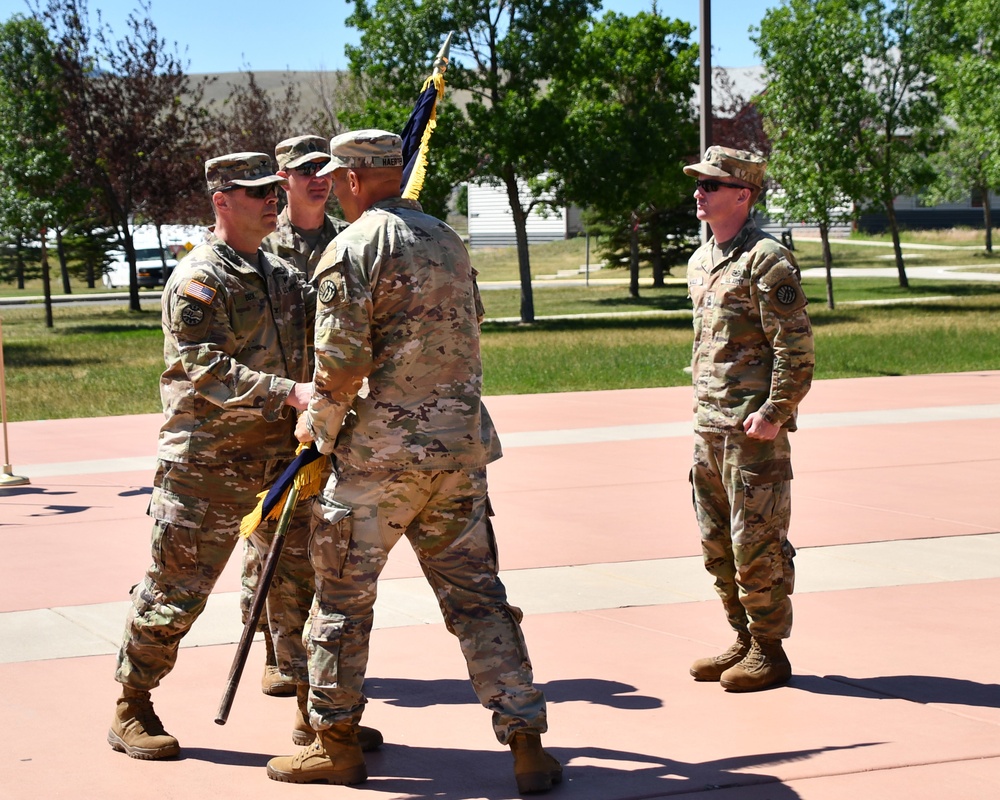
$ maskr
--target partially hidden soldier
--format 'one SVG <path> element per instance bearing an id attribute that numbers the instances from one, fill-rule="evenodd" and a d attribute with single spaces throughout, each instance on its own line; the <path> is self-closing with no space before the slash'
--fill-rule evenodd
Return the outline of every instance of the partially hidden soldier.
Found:
<path id="1" fill-rule="evenodd" d="M 789 541 L 791 464 L 789 434 L 796 429 L 797 408 L 811 386 L 814 367 L 813 336 L 797 264 L 788 249 L 758 228 L 750 214 L 763 188 L 766 161 L 748 152 L 716 146 L 709 148 L 701 162 L 684 168 L 685 173 L 696 178 L 697 217 L 711 227 L 712 237 L 695 252 L 688 264 L 689 293 L 694 309 L 693 379 L 695 444 L 691 481 L 706 570 L 711 574 L 737 641 L 722 654 L 696 661 L 689 671 L 697 681 L 719 681 L 727 691 L 747 692 L 787 683 L 793 671 L 781 642 L 791 634 L 794 549 Z"/>
<path id="2" fill-rule="evenodd" d="M 367 768 L 356 733 L 366 701 L 363 691 L 377 582 L 392 547 L 405 535 L 438 599 L 447 629 L 458 638 L 477 697 L 491 711 L 497 740 L 511 748 L 518 790 L 523 793 L 546 791 L 561 780 L 561 765 L 541 748 L 541 734 L 547 730 L 545 699 L 536 686 L 520 626 L 522 611 L 509 604 L 498 570 L 485 467 L 500 454 L 496 433 L 481 400 L 482 374 L 479 339 L 482 307 L 467 249 L 458 235 L 444 223 L 423 213 L 417 202 L 400 198 L 402 163 L 400 136 L 369 129 L 336 136 L 330 144 L 333 190 L 351 226 L 335 238 L 317 268 L 315 393 L 295 432 L 302 441 L 314 440 L 321 451 L 334 455 L 334 474 L 314 506 L 315 525 L 311 548 L 317 590 L 306 633 L 310 680 L 309 711 L 317 741 L 294 755 L 270 760 L 268 777 L 284 782 L 358 784 L 367 780 Z M 367 377 L 369 393 L 359 392 Z"/>
<path id="3" fill-rule="evenodd" d="M 302 135 L 283 140 L 275 148 L 277 174 L 285 178 L 286 207 L 279 214 L 275 231 L 267 236 L 262 244 L 262 249 L 277 255 L 290 263 L 311 279 L 321 256 L 334 237 L 348 226 L 346 222 L 328 214 L 325 209 L 331 190 L 332 179 L 329 174 L 318 174 L 330 159 L 327 139 L 314 135 Z"/>
<path id="4" fill-rule="evenodd" d="M 159 383 L 165 420 L 159 435 L 158 461 L 148 513 L 154 520 L 151 548 L 152 562 L 143 580 L 133 588 L 115 675 L 122 688 L 108 736 L 111 747 L 138 759 L 158 759 L 178 755 L 179 742 L 165 730 L 152 705 L 150 693 L 174 667 L 180 643 L 202 611 L 237 542 L 242 519 L 255 508 L 258 494 L 268 489 L 294 457 L 296 411 L 305 408 L 312 390 L 308 355 L 316 293 L 298 272 L 258 249 L 262 239 L 275 228 L 277 187 L 285 181 L 273 172 L 269 155 L 258 153 L 236 153 L 208 160 L 204 168 L 216 222 L 206 239 L 174 269 L 161 299 L 165 368 Z M 291 523 L 266 610 L 274 625 L 276 651 L 303 683 L 307 682 L 306 655 L 301 636 L 313 591 L 313 574 L 306 555 L 311 515 L 307 507 Z M 309 742 L 315 735 L 299 708 L 292 741 Z M 275 528 L 271 523 L 258 528 L 253 542 L 264 551 L 268 547 Z"/>
<path id="5" fill-rule="evenodd" d="M 328 141 L 321 137 L 307 134 L 284 139 L 275 146 L 276 174 L 284 179 L 285 206 L 278 215 L 275 230 L 266 236 L 260 248 L 279 257 L 298 270 L 308 279 L 312 278 L 317 263 L 326 247 L 340 231 L 347 227 L 347 223 L 326 213 L 326 206 L 331 188 L 331 176 L 316 174 L 329 160 Z M 294 696 L 297 690 L 295 678 L 279 666 L 266 619 L 262 619 L 260 627 L 265 642 L 265 664 L 261 685 L 264 694 L 277 697 Z M 262 565 L 257 548 L 247 541 L 243 550 L 241 608 L 245 619 L 248 615 Z"/>

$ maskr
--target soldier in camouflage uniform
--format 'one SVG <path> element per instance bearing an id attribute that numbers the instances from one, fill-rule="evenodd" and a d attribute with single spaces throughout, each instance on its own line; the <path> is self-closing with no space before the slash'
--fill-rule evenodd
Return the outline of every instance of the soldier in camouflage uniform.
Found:
<path id="1" fill-rule="evenodd" d="M 381 130 L 346 133 L 331 140 L 333 190 L 351 224 L 326 251 L 317 270 L 316 392 L 295 430 L 301 441 L 314 440 L 322 452 L 334 454 L 334 476 L 314 506 L 316 525 L 310 550 L 318 589 L 306 632 L 309 661 L 311 723 L 318 733 L 316 743 L 293 756 L 271 759 L 267 775 L 277 781 L 357 784 L 367 780 L 366 764 L 352 732 L 364 709 L 363 687 L 378 579 L 391 549 L 403 535 L 409 540 L 438 599 L 447 629 L 458 638 L 480 703 L 492 711 L 496 738 L 511 747 L 519 791 L 545 791 L 561 779 L 561 765 L 541 748 L 540 735 L 547 729 L 545 699 L 536 686 L 520 626 L 521 611 L 510 604 L 498 575 L 496 544 L 489 518 L 486 465 L 500 455 L 495 432 L 481 401 L 482 378 L 479 339 L 482 306 L 467 250 L 458 235 L 444 223 L 421 212 L 418 202 L 399 198 L 402 166 L 400 137 Z M 358 396 L 366 377 L 369 393 Z"/>
<path id="2" fill-rule="evenodd" d="M 320 175 L 319 170 L 328 163 L 327 140 L 315 135 L 304 135 L 283 140 L 275 147 L 275 157 L 278 167 L 277 174 L 287 179 L 285 190 L 287 205 L 279 214 L 275 231 L 267 236 L 262 244 L 262 250 L 277 255 L 290 263 L 311 279 L 323 252 L 336 235 L 347 227 L 347 223 L 326 213 L 326 204 L 330 193 L 332 180 L 329 173 Z"/>
<path id="3" fill-rule="evenodd" d="M 257 496 L 278 478 L 294 455 L 296 410 L 304 410 L 312 390 L 308 354 L 316 293 L 298 272 L 258 249 L 261 239 L 275 227 L 277 187 L 285 181 L 273 173 L 267 154 L 237 153 L 206 161 L 206 176 L 216 220 L 215 230 L 176 267 L 164 290 L 162 304 L 165 369 L 159 382 L 165 419 L 159 436 L 157 469 L 148 514 L 154 518 L 151 567 L 133 591 L 115 675 L 123 689 L 107 739 L 114 749 L 140 759 L 166 758 L 179 753 L 178 740 L 166 732 L 152 708 L 150 693 L 174 667 L 180 641 L 206 606 L 207 599 L 237 543 L 241 519 L 255 508 Z M 306 554 L 311 514 L 305 509 L 290 527 L 269 600 L 269 617 L 276 622 L 276 647 L 283 662 L 306 682 L 306 654 L 300 637 L 313 593 L 312 572 Z M 274 525 L 259 527 L 255 545 L 267 549 Z"/>
<path id="4" fill-rule="evenodd" d="M 304 274 L 308 279 L 312 277 L 321 254 L 337 234 L 348 226 L 345 222 L 327 215 L 325 210 L 331 187 L 331 177 L 316 174 L 329 160 L 326 139 L 312 135 L 302 135 L 283 140 L 275 147 L 276 174 L 286 180 L 284 187 L 287 204 L 278 215 L 276 229 L 264 238 L 260 248 L 281 258 Z M 262 693 L 271 696 L 289 696 L 297 694 L 295 676 L 281 673 L 266 620 L 261 620 L 261 628 L 265 644 L 265 665 L 262 681 Z M 244 620 L 248 615 L 262 565 L 257 548 L 247 541 L 244 549 L 241 602 Z"/>
<path id="5" fill-rule="evenodd" d="M 790 516 L 790 482 L 792 474 L 788 433 L 795 430 L 797 407 L 810 388 L 814 365 L 813 337 L 797 265 L 789 251 L 758 228 L 749 214 L 762 189 L 766 163 L 751 153 L 723 147 L 710 147 L 702 162 L 684 168 L 684 172 L 699 179 L 695 193 L 698 218 L 710 226 L 713 236 L 695 252 L 688 264 L 688 284 L 694 310 L 693 376 L 695 441 L 691 480 L 706 569 L 712 576 L 737 640 L 725 653 L 696 661 L 689 670 L 696 680 L 717 681 L 728 691 L 755 691 L 788 682 L 792 671 L 781 641 L 790 635 L 792 612 L 790 597 L 794 588 L 793 549 L 787 538 Z"/>

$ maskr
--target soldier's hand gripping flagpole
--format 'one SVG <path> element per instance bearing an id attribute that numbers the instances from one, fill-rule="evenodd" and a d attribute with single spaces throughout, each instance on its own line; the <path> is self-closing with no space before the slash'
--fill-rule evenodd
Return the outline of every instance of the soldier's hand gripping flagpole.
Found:
<path id="1" fill-rule="evenodd" d="M 267 493 L 262 493 L 260 502 L 254 512 L 244 518 L 241 528 L 241 537 L 249 537 L 263 519 L 278 519 L 278 524 L 252 600 L 250 609 L 227 680 L 225 689 L 215 720 L 217 724 L 224 725 L 227 721 L 256 630 L 265 605 L 269 588 L 280 557 L 285 535 L 299 500 L 313 496 L 319 492 L 323 471 L 322 456 L 314 445 L 304 446 L 299 448 L 297 457 Z"/>

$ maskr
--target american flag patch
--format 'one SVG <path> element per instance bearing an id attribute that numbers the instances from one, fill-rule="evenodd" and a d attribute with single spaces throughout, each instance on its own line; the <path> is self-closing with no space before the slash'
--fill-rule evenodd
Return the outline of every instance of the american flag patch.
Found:
<path id="1" fill-rule="evenodd" d="M 191 279 L 187 284 L 184 291 L 185 295 L 201 302 L 207 305 L 211 305 L 216 294 L 216 290 L 196 280 Z"/>

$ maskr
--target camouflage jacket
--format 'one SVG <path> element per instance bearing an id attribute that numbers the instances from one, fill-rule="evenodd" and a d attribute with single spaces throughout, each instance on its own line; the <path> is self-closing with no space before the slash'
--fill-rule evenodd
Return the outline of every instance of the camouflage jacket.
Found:
<path id="1" fill-rule="evenodd" d="M 163 460 L 186 462 L 225 462 L 269 459 L 294 455 L 294 410 L 283 404 L 294 383 L 311 380 L 308 351 L 315 305 L 315 290 L 296 271 L 277 258 L 258 252 L 260 265 L 256 268 L 245 261 L 213 234 L 179 263 L 164 288 L 162 307 L 165 370 L 159 382 L 165 421 L 160 431 L 158 457 Z"/>
<path id="2" fill-rule="evenodd" d="M 797 407 L 810 388 L 814 366 L 813 334 L 807 311 L 807 301 L 801 287 L 799 269 L 791 253 L 770 236 L 759 230 L 753 220 L 749 218 L 731 245 L 729 254 L 713 265 L 714 236 L 694 253 L 688 264 L 688 284 L 694 310 L 694 340 L 692 356 L 695 426 L 697 430 L 728 432 L 742 429 L 743 420 L 757 410 L 770 422 L 794 431 Z"/>
<path id="3" fill-rule="evenodd" d="M 500 454 L 494 427 L 481 402 L 482 378 L 479 336 L 482 307 L 467 249 L 458 235 L 444 223 L 423 213 L 417 202 L 396 198 L 378 202 L 334 240 L 321 260 L 314 281 L 318 288 L 315 346 L 315 392 L 306 415 L 320 451 L 335 454 L 340 462 L 357 469 L 456 469 L 481 467 Z M 368 393 L 359 394 L 364 378 L 368 379 Z"/>
<path id="4" fill-rule="evenodd" d="M 347 222 L 325 215 L 323 228 L 315 247 L 311 248 L 306 240 L 296 232 L 290 221 L 287 206 L 278 216 L 276 230 L 267 236 L 260 248 L 285 260 L 301 271 L 309 280 L 313 277 L 317 265 L 325 249 L 335 236 L 347 227 Z"/>

